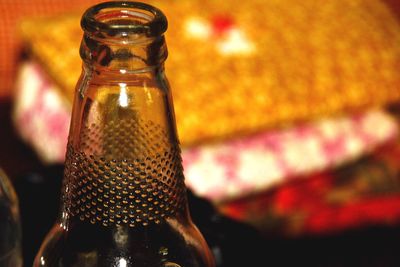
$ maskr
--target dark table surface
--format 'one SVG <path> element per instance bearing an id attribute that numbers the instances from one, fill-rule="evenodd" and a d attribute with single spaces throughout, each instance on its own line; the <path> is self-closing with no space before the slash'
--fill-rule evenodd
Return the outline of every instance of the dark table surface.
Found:
<path id="1" fill-rule="evenodd" d="M 249 226 L 222 216 L 214 211 L 211 205 L 205 201 L 192 196 L 191 200 L 192 214 L 193 218 L 219 258 L 220 263 L 218 267 L 239 266 L 286 266 L 329 267 L 400 267 L 400 227 L 373 227 L 365 228 L 323 236 L 305 236 L 292 238 L 265 236 Z M 58 202 L 63 165 L 48 166 L 43 165 L 30 147 L 22 142 L 16 133 L 10 119 L 12 107 L 10 99 L 1 99 L 0 104 L 0 165 L 13 181 L 20 201 L 23 231 L 23 245 L 25 266 L 31 266 L 32 260 L 44 236 L 54 221 L 58 210 Z"/>

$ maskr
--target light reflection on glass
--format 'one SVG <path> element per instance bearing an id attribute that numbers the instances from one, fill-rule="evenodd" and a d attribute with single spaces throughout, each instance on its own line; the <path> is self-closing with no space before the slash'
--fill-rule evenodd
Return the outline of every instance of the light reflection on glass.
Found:
<path id="1" fill-rule="evenodd" d="M 127 267 L 127 263 L 126 259 L 122 258 L 120 258 L 118 263 L 117 267 Z"/>
<path id="2" fill-rule="evenodd" d="M 126 83 L 119 83 L 120 89 L 119 102 L 120 106 L 125 107 L 129 106 L 128 105 L 128 96 L 126 90 Z"/>

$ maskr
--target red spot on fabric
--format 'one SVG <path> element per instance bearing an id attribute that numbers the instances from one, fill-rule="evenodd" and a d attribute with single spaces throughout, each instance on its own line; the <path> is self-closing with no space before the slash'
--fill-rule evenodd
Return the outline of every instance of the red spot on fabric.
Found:
<path id="1" fill-rule="evenodd" d="M 227 15 L 218 15 L 214 17 L 213 17 L 211 21 L 211 22 L 213 33 L 214 36 L 219 37 L 223 36 L 233 28 L 234 28 L 235 24 L 233 18 Z"/>

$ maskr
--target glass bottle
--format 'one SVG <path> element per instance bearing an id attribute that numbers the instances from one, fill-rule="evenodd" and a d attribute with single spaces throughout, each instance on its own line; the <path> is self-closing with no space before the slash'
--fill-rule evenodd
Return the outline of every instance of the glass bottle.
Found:
<path id="1" fill-rule="evenodd" d="M 84 266 L 187 267 L 203 267 L 214 266 L 214 261 L 208 246 L 200 232 L 192 222 L 189 212 L 171 94 L 164 71 L 164 62 L 167 56 L 167 49 L 163 33 L 167 30 L 167 19 L 160 10 L 147 4 L 135 2 L 105 2 L 89 8 L 82 17 L 81 24 L 84 31 L 80 52 L 83 63 L 82 74 L 76 88 L 65 164 L 61 208 L 58 220 L 45 239 L 34 261 L 34 266 Z"/>
<path id="2" fill-rule="evenodd" d="M 22 266 L 21 239 L 21 226 L 18 199 L 13 186 L 4 171 L 0 167 L 0 267 L 18 267 Z"/>

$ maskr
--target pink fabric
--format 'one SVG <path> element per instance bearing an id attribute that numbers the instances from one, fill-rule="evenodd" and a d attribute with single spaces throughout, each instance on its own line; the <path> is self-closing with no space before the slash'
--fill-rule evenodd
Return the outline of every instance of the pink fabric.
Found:
<path id="1" fill-rule="evenodd" d="M 44 162 L 49 163 L 56 163 L 64 161 L 70 121 L 70 110 L 69 105 L 61 96 L 56 88 L 49 81 L 38 65 L 31 63 L 23 65 L 20 69 L 18 77 L 16 100 L 13 117 L 15 125 L 22 138 L 35 149 L 37 153 Z"/>
<path id="2" fill-rule="evenodd" d="M 369 152 L 381 144 L 394 138 L 399 130 L 395 120 L 382 110 L 372 110 L 361 114 L 336 118 L 328 118 L 288 128 L 269 131 L 252 136 L 217 144 L 212 144 L 190 149 L 183 150 L 184 167 L 188 185 L 198 194 L 206 197 L 215 201 L 225 200 L 260 191 L 298 176 L 333 167 L 361 156 Z"/>

